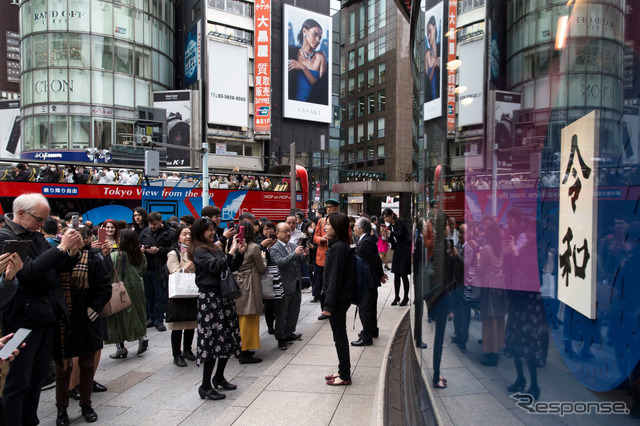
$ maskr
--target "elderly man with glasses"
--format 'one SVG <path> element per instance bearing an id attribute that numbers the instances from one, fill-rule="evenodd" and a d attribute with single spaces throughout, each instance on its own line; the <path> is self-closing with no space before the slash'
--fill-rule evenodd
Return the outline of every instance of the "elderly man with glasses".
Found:
<path id="1" fill-rule="evenodd" d="M 59 272 L 70 270 L 76 264 L 76 254 L 83 245 L 83 240 L 76 230 L 68 229 L 61 239 L 59 247 L 52 247 L 39 231 L 50 211 L 46 198 L 40 194 L 24 194 L 15 199 L 13 205 L 13 219 L 6 218 L 6 225 L 0 232 L 0 243 L 10 240 L 30 241 L 31 248 L 24 262 L 24 267 L 18 273 L 18 291 L 6 307 L 1 321 L 4 334 L 16 332 L 19 328 L 27 328 L 32 330 L 20 355 L 12 362 L 3 393 L 6 408 L 7 422 L 12 425 L 34 425 L 39 423 L 37 412 L 41 387 L 49 372 L 49 363 L 53 348 L 54 328 L 59 321 L 68 321 L 67 307 L 58 280 Z"/>

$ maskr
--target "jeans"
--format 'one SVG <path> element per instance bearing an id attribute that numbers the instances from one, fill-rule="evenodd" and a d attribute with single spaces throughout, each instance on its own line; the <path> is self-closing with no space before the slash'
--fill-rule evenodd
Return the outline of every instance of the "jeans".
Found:
<path id="1" fill-rule="evenodd" d="M 154 325 L 163 324 L 167 306 L 168 292 L 163 282 L 159 279 L 157 271 L 147 271 L 144 277 L 144 286 L 148 320 L 153 322 Z"/>
<path id="2" fill-rule="evenodd" d="M 339 299 L 336 306 L 329 319 L 339 362 L 338 370 L 341 380 L 351 380 L 350 365 L 350 358 L 349 345 L 346 328 L 346 314 L 350 306 L 350 300 L 346 299 Z"/>

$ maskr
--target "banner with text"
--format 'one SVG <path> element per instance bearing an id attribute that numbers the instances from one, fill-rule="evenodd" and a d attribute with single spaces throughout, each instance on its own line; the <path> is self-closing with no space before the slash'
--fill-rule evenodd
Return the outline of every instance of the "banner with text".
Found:
<path id="1" fill-rule="evenodd" d="M 254 129 L 255 133 L 270 133 L 271 117 L 271 100 L 270 96 L 271 92 L 271 0 L 256 0 L 254 4 L 255 26 L 256 37 L 255 40 L 255 48 L 254 73 L 255 77 L 254 94 L 255 113 L 254 114 Z"/>

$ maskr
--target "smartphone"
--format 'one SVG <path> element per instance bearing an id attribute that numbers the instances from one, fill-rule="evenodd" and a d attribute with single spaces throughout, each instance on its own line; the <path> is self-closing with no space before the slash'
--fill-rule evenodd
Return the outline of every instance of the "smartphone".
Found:
<path id="1" fill-rule="evenodd" d="M 21 258 L 23 262 L 27 260 L 26 259 L 31 247 L 31 242 L 26 240 L 5 240 L 3 247 L 3 253 L 17 253 Z"/>
<path id="2" fill-rule="evenodd" d="M 298 245 L 304 247 L 306 247 L 307 246 L 308 238 L 300 238 L 298 241 Z"/>
<path id="3" fill-rule="evenodd" d="M 25 341 L 31 332 L 31 329 L 21 328 L 16 331 L 14 335 L 5 345 L 0 351 L 0 359 L 6 360 L 11 356 L 14 350 L 19 348 L 21 344 Z"/>
<path id="4" fill-rule="evenodd" d="M 234 225 L 233 221 L 228 221 L 226 225 L 226 226 L 228 229 L 232 229 L 234 226 Z"/>
<path id="5" fill-rule="evenodd" d="M 269 238 L 272 240 L 276 240 L 276 238 L 277 238 L 275 233 L 270 233 Z"/>
<path id="6" fill-rule="evenodd" d="M 101 243 L 105 243 L 106 241 L 106 230 L 105 228 L 102 228 L 98 229 L 98 241 Z"/>
<path id="7" fill-rule="evenodd" d="M 72 221 L 71 225 L 72 229 L 76 229 L 76 231 L 79 227 L 79 215 L 73 215 L 72 217 Z"/>
<path id="8" fill-rule="evenodd" d="M 240 225 L 242 226 L 239 226 L 238 237 L 238 242 L 241 243 L 244 241 L 244 226 Z"/>

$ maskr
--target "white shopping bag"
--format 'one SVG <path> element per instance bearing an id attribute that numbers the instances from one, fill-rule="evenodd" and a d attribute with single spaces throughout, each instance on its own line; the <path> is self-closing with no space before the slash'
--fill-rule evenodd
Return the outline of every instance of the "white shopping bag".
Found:
<path id="1" fill-rule="evenodd" d="M 195 273 L 190 273 L 176 272 L 169 275 L 168 290 L 169 298 L 193 298 L 198 296 L 198 288 L 195 283 Z"/>

